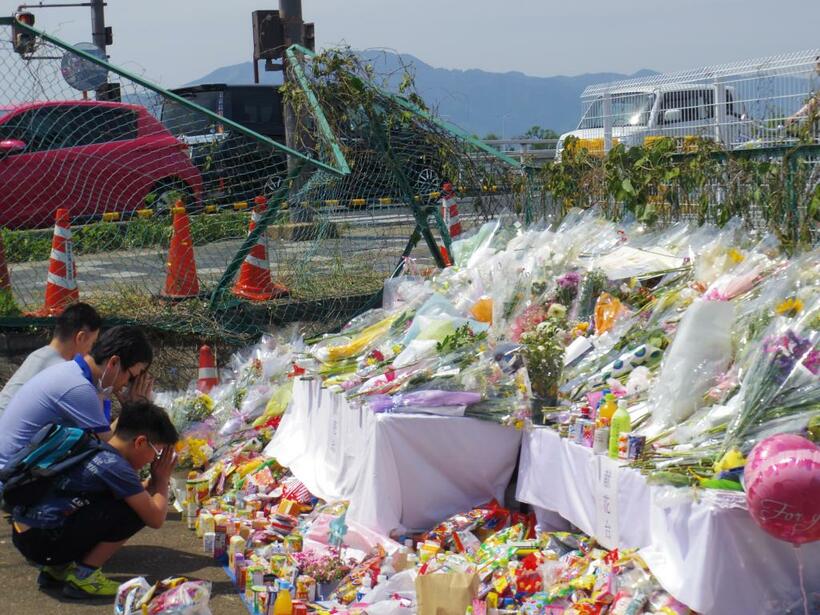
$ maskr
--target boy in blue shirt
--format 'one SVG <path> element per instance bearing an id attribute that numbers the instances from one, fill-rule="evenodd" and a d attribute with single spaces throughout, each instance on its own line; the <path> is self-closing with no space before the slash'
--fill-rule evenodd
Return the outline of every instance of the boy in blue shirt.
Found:
<path id="1" fill-rule="evenodd" d="M 101 450 L 55 479 L 47 494 L 33 506 L 16 506 L 12 512 L 14 546 L 29 560 L 43 566 L 37 583 L 44 585 L 63 583 L 63 595 L 73 598 L 116 595 L 119 584 L 105 577 L 100 569 L 131 537 L 146 525 L 153 528 L 160 528 L 166 518 L 170 477 L 176 461 L 174 446 L 178 439 L 177 432 L 164 410 L 147 401 L 125 403 L 123 407 L 114 434 Z M 150 463 L 151 476 L 146 483 L 141 482 L 137 471 Z"/>

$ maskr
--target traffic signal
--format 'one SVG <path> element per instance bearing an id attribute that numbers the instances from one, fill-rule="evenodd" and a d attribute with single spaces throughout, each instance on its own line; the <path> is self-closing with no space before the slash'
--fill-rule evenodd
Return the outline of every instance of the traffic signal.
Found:
<path id="1" fill-rule="evenodd" d="M 270 60 L 282 58 L 285 44 L 282 23 L 278 10 L 258 10 L 252 12 L 254 55 L 255 60 L 263 59 Z"/>
<path id="2" fill-rule="evenodd" d="M 15 20 L 12 24 L 12 38 L 13 48 L 15 52 L 21 55 L 29 55 L 34 52 L 35 44 L 35 36 L 20 26 L 18 22 L 22 23 L 32 28 L 35 22 L 35 18 L 33 14 L 29 12 L 19 12 L 14 15 Z"/>
<path id="3" fill-rule="evenodd" d="M 315 51 L 315 34 L 314 23 L 311 22 L 303 24 L 303 46 L 311 51 Z"/>

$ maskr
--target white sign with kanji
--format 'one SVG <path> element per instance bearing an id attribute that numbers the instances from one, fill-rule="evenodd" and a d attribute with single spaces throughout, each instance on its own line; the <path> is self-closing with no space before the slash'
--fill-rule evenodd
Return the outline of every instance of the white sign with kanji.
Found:
<path id="1" fill-rule="evenodd" d="M 596 509 L 595 530 L 595 536 L 600 544 L 609 550 L 619 547 L 618 524 L 618 480 L 619 466 L 618 462 L 604 455 L 596 455 L 597 473 L 597 480 L 595 484 L 595 505 Z"/>

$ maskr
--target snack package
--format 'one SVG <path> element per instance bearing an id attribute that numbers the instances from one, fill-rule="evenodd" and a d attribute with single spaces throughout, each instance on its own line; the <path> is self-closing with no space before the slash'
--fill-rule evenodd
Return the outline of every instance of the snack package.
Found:
<path id="1" fill-rule="evenodd" d="M 169 590 L 154 598 L 148 606 L 147 615 L 210 615 L 209 602 L 211 591 L 211 583 L 207 581 L 187 581 Z"/>
<path id="2" fill-rule="evenodd" d="M 138 577 L 125 582 L 119 586 L 115 600 L 114 609 L 114 615 L 138 615 L 142 612 L 139 605 L 144 596 L 150 591 L 151 587 L 144 577 Z"/>
<path id="3" fill-rule="evenodd" d="M 371 576 L 371 582 L 377 579 L 376 571 L 380 568 L 386 553 L 384 549 L 381 545 L 377 545 L 370 554 L 347 575 L 339 584 L 336 589 L 330 596 L 330 600 L 336 600 L 344 604 L 349 604 L 355 600 L 357 592 L 365 576 Z"/>
<path id="4" fill-rule="evenodd" d="M 493 500 L 466 513 L 459 513 L 452 516 L 435 527 L 424 535 L 423 539 L 437 542 L 444 548 L 457 548 L 456 535 L 461 532 L 474 532 L 480 528 L 489 531 L 501 530 L 506 524 L 509 518 L 509 511 L 501 506 L 497 501 Z"/>

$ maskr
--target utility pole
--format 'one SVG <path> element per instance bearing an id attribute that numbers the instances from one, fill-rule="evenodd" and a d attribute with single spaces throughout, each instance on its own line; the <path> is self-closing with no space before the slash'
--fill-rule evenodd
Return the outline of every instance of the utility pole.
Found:
<path id="1" fill-rule="evenodd" d="M 302 36 L 303 26 L 301 0 L 279 0 L 279 14 L 282 24 L 284 44 L 285 49 L 294 44 L 302 44 Z M 294 150 L 299 146 L 297 132 L 297 118 L 291 105 L 284 105 L 284 121 L 286 145 Z M 283 72 L 285 84 L 290 80 L 289 69 L 286 56 L 283 55 L 284 68 Z M 289 157 L 288 162 L 288 171 L 291 172 L 296 160 Z"/>
<path id="2" fill-rule="evenodd" d="M 279 0 L 279 16 L 281 20 L 285 50 L 293 44 L 304 45 L 304 27 L 301 0 Z M 308 138 L 307 130 L 300 130 L 296 113 L 290 104 L 285 104 L 283 110 L 286 145 L 294 150 L 307 145 L 303 141 Z M 291 203 L 291 218 L 293 222 L 309 222 L 312 218 L 311 212 L 296 203 Z M 290 77 L 287 57 L 283 54 L 283 72 L 285 84 L 289 81 Z M 288 155 L 288 171 L 289 177 L 299 161 Z M 302 183 L 299 177 L 294 177 L 291 191 L 296 192 Z"/>
<path id="3" fill-rule="evenodd" d="M 108 38 L 105 25 L 104 10 L 105 5 L 104 0 L 90 0 L 92 33 L 92 43 L 102 52 L 103 56 L 107 59 L 106 47 L 108 43 Z"/>
<path id="4" fill-rule="evenodd" d="M 106 5 L 104 0 L 89 0 L 89 4 L 91 11 L 91 26 L 92 44 L 100 50 L 102 58 L 108 60 L 107 47 L 113 43 L 112 36 L 112 31 L 110 27 L 106 27 L 105 22 L 104 9 Z M 121 99 L 119 84 L 106 82 L 96 90 L 96 100 L 120 101 Z"/>

